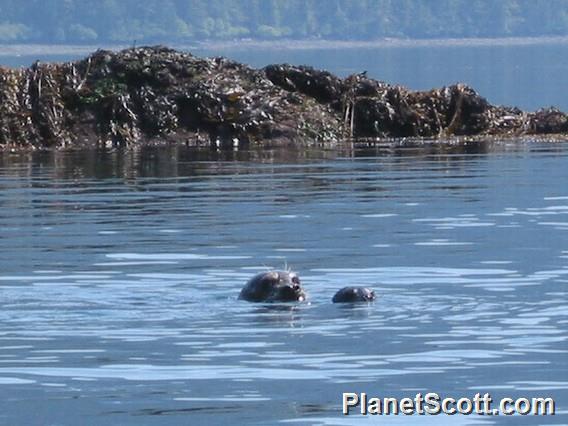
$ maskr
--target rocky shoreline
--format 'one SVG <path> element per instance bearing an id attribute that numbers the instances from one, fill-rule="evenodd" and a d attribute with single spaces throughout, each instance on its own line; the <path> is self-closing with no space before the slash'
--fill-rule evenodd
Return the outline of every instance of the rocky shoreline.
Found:
<path id="1" fill-rule="evenodd" d="M 259 70 L 224 58 L 199 58 L 189 54 L 159 46 L 129 49 L 118 52 L 100 50 L 80 61 L 58 64 L 37 63 L 29 68 L 13 69 L 0 67 L 0 149 L 23 149 L 132 146 L 163 141 L 187 145 L 227 147 L 290 145 L 304 146 L 315 145 L 333 146 L 345 140 L 381 140 L 393 138 L 424 138 L 442 140 L 454 137 L 515 137 L 531 135 L 568 135 L 568 115 L 552 107 L 529 113 L 516 108 L 491 105 L 470 87 L 460 84 L 427 91 L 413 91 L 369 78 L 363 73 L 343 78 L 307 66 L 271 65 Z"/>

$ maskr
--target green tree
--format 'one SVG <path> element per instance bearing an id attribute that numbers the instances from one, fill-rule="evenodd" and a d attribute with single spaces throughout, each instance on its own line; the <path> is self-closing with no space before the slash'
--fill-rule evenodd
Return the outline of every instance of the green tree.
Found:
<path id="1" fill-rule="evenodd" d="M 421 38 L 444 37 L 494 37 L 513 36 L 568 35 L 568 0 L 244 0 L 0 0 L 0 42 L 89 43 L 152 43 L 212 39 L 230 39 L 242 37 L 275 38 L 313 38 L 370 40 L 383 37 L 406 37 Z"/>

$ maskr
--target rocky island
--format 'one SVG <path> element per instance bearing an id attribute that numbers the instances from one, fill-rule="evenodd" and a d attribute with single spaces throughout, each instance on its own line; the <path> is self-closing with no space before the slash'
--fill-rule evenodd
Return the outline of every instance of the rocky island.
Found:
<path id="1" fill-rule="evenodd" d="M 187 53 L 159 46 L 127 49 L 119 52 L 100 50 L 80 61 L 59 64 L 37 63 L 28 68 L 15 69 L 0 67 L 0 149 L 22 149 L 127 146 L 164 141 L 189 145 L 211 145 L 216 147 L 293 145 L 304 146 L 315 144 L 332 146 L 344 140 L 399 138 L 425 138 L 442 140 L 457 136 L 512 136 L 554 134 L 568 135 L 568 115 L 554 108 L 528 113 L 515 108 L 491 105 L 470 87 L 458 84 L 428 91 L 413 91 L 369 78 L 363 73 L 342 78 L 307 66 L 273 65 L 258 70 L 225 58 L 199 58 Z"/>

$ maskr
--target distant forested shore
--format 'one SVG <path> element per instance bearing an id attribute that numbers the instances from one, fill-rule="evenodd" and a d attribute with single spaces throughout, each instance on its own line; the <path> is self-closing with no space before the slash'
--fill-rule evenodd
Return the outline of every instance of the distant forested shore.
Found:
<path id="1" fill-rule="evenodd" d="M 491 38 L 557 36 L 568 36 L 568 0 L 295 0 L 16 0 L 0 0 L 0 44 L 27 43 L 81 44 L 186 43 L 205 40 L 225 40 L 248 39 L 258 40 L 313 39 L 362 41 L 386 38 L 438 39 L 443 38 Z"/>

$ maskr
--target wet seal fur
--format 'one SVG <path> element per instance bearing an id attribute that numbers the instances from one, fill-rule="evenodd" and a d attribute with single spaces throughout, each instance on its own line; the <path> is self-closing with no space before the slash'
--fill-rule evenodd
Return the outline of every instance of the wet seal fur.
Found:
<path id="1" fill-rule="evenodd" d="M 251 302 L 287 302 L 302 301 L 306 300 L 306 294 L 301 286 L 300 279 L 296 273 L 289 271 L 269 271 L 258 274 L 251 278 L 240 292 L 239 299 Z"/>
<path id="2" fill-rule="evenodd" d="M 375 300 L 376 296 L 373 290 L 363 287 L 345 287 L 341 289 L 333 296 L 332 301 L 334 303 L 344 303 L 367 302 L 371 302 Z"/>

